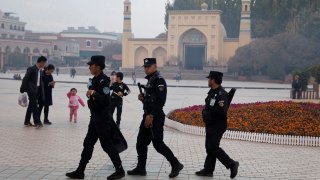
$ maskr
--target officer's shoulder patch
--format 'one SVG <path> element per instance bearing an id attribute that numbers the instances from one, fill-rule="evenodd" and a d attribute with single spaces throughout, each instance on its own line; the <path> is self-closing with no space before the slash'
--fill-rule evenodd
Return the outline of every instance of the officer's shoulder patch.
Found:
<path id="1" fill-rule="evenodd" d="M 104 94 L 106 94 L 106 95 L 110 93 L 110 88 L 108 87 L 104 87 L 103 90 Z"/>
<path id="2" fill-rule="evenodd" d="M 162 91 L 160 92 L 164 91 L 164 88 L 165 86 L 161 84 L 159 85 L 158 86 L 159 91 Z"/>
<path id="3" fill-rule="evenodd" d="M 218 103 L 220 107 L 224 107 L 224 101 L 219 101 Z"/>

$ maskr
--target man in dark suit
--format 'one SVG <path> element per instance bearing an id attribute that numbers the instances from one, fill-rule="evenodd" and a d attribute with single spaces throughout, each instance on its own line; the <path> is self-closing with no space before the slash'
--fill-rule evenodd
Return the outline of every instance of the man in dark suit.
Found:
<path id="1" fill-rule="evenodd" d="M 31 113 L 33 115 L 34 123 L 34 125 L 38 128 L 42 127 L 42 124 L 39 117 L 38 108 L 38 102 L 39 100 L 44 101 L 44 89 L 42 79 L 42 69 L 45 65 L 47 61 L 46 57 L 40 56 L 42 57 L 39 57 L 36 64 L 35 65 L 28 68 L 26 73 L 22 81 L 22 83 L 20 89 L 20 93 L 22 93 L 27 92 L 29 100 L 29 103 L 26 114 L 25 119 L 24 125 L 28 127 L 33 126 L 30 121 L 31 117 Z"/>

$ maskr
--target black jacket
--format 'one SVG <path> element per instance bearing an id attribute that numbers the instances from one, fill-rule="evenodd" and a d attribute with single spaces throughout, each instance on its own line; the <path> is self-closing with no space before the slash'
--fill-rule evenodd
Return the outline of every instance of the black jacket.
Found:
<path id="1" fill-rule="evenodd" d="M 104 118 L 102 117 L 107 117 L 108 120 L 110 118 L 108 112 L 109 114 L 110 98 L 110 88 L 109 86 L 110 82 L 110 78 L 104 74 L 102 72 L 101 74 L 97 76 L 92 79 L 92 83 L 89 87 L 90 90 L 94 90 L 95 91 L 94 95 L 89 98 L 88 101 L 88 106 L 90 110 L 91 114 L 91 116 L 95 119 L 99 119 L 103 120 Z"/>
<path id="2" fill-rule="evenodd" d="M 167 85 L 165 79 L 161 76 L 159 72 L 158 71 L 154 73 L 145 77 L 148 81 L 147 85 L 145 87 L 145 96 L 143 104 L 144 104 L 144 110 L 146 114 L 156 115 L 160 113 L 161 114 L 163 114 L 163 106 L 165 105 L 167 94 Z"/>
<path id="3" fill-rule="evenodd" d="M 220 86 L 220 87 L 214 90 L 212 89 L 208 92 L 208 96 L 205 100 L 205 107 L 203 111 L 203 119 L 207 127 L 214 127 L 218 129 L 225 130 L 227 129 L 227 113 L 229 105 L 228 93 Z"/>
<path id="4" fill-rule="evenodd" d="M 116 94 L 114 94 L 120 92 L 124 95 L 122 96 L 128 96 L 126 95 L 130 94 L 130 90 L 128 86 L 124 83 L 122 82 L 120 83 L 116 82 L 115 82 L 111 85 L 110 89 L 112 90 L 111 99 L 111 100 L 118 101 L 122 101 L 122 98 L 120 97 Z"/>
<path id="5" fill-rule="evenodd" d="M 53 104 L 52 99 L 52 89 L 55 87 L 50 86 L 49 83 L 53 81 L 53 77 L 52 75 L 48 75 L 44 74 L 43 77 L 44 92 L 45 98 L 44 104 L 49 106 Z"/>
<path id="6" fill-rule="evenodd" d="M 26 92 L 31 95 L 36 95 L 40 92 L 38 92 L 38 88 L 37 83 L 39 70 L 35 65 L 28 68 L 26 73 L 22 81 L 21 88 L 20 86 L 20 91 L 21 93 Z M 39 93 L 42 93 L 44 92 L 43 85 L 43 80 L 42 82 L 43 74 L 41 70 L 40 81 L 40 85 L 42 90 L 43 91 Z"/>

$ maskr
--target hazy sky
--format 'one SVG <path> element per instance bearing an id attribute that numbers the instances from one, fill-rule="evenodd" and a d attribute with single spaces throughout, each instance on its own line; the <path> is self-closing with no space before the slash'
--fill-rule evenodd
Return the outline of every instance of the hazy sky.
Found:
<path id="1" fill-rule="evenodd" d="M 76 26 L 74 27 L 83 26 L 96 26 L 101 31 L 107 31 L 122 32 L 123 14 L 123 0 L 0 0 L 0 9 L 5 12 L 15 12 L 19 16 L 21 20 L 27 23 L 26 29 L 38 32 L 59 32 L 65 29 L 69 26 Z M 167 0 L 131 0 L 132 6 L 132 29 L 135 37 L 154 37 L 165 30 L 164 24 L 165 4 Z"/>

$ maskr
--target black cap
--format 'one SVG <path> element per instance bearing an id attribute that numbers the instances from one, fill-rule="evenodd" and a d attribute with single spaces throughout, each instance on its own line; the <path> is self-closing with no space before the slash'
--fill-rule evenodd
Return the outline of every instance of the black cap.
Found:
<path id="1" fill-rule="evenodd" d="M 122 72 L 117 72 L 116 75 L 118 77 L 122 80 L 123 80 L 123 76 L 124 76 Z"/>
<path id="2" fill-rule="evenodd" d="M 215 79 L 218 84 L 221 84 L 223 75 L 223 73 L 216 71 L 210 71 L 209 75 L 206 77 L 209 79 Z"/>
<path id="3" fill-rule="evenodd" d="M 146 58 L 144 59 L 144 63 L 143 67 L 152 66 L 150 65 L 156 64 L 156 58 Z"/>
<path id="4" fill-rule="evenodd" d="M 95 64 L 99 66 L 103 69 L 105 68 L 105 57 L 101 55 L 95 55 L 97 56 L 93 56 L 92 55 L 91 60 L 86 64 L 91 65 Z"/>

